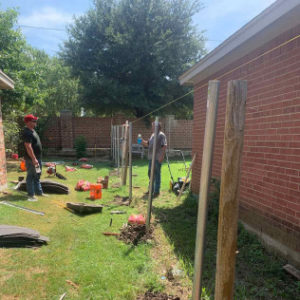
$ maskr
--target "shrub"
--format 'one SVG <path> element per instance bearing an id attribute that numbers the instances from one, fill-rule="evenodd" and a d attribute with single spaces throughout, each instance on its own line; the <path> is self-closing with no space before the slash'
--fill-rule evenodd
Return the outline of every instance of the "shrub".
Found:
<path id="1" fill-rule="evenodd" d="M 78 136 L 77 138 L 76 136 L 74 147 L 76 151 L 76 155 L 78 159 L 79 158 L 86 156 L 86 140 L 84 136 Z"/>

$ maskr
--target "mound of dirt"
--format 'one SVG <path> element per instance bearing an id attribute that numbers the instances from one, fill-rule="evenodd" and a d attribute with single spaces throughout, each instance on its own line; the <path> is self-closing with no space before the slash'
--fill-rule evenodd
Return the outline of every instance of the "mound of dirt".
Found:
<path id="1" fill-rule="evenodd" d="M 145 242 L 150 239 L 152 239 L 153 227 L 150 226 L 150 228 L 148 232 L 146 230 L 146 225 L 132 224 L 128 224 L 121 229 L 120 236 L 117 238 L 128 244 L 131 244 L 136 245 L 141 242 Z"/>
<path id="2" fill-rule="evenodd" d="M 145 293 L 146 294 L 142 296 L 138 296 L 137 300 L 180 300 L 180 297 L 176 296 L 169 295 L 165 293 L 155 292 L 149 292 L 149 291 Z"/>

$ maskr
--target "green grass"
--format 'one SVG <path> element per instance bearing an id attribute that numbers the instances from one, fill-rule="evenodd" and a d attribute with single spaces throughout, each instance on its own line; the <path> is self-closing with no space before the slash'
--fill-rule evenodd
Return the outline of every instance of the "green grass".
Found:
<path id="1" fill-rule="evenodd" d="M 67 292 L 67 299 L 133 299 L 148 289 L 155 290 L 165 290 L 172 294 L 176 294 L 176 288 L 167 284 L 166 280 L 160 280 L 164 269 L 176 264 L 184 273 L 178 280 L 189 295 L 192 283 L 196 227 L 197 201 L 193 196 L 184 196 L 178 203 L 175 195 L 168 192 L 170 177 L 166 162 L 162 168 L 162 183 L 161 196 L 153 201 L 153 224 L 157 224 L 155 228 L 156 244 L 140 244 L 136 247 L 127 245 L 113 237 L 106 237 L 101 234 L 105 231 L 118 232 L 122 224 L 126 223 L 129 213 L 146 212 L 147 200 L 142 197 L 147 188 L 147 161 L 134 160 L 133 183 L 134 188 L 133 193 L 134 199 L 131 207 L 104 207 L 103 213 L 82 217 L 73 214 L 57 205 L 57 202 L 64 203 L 68 201 L 81 202 L 91 202 L 88 198 L 89 192 L 74 192 L 75 183 L 80 179 L 96 182 L 97 177 L 107 175 L 111 169 L 110 163 L 95 163 L 92 170 L 79 170 L 73 173 L 65 173 L 63 166 L 58 166 L 58 171 L 69 178 L 67 182 L 55 179 L 70 186 L 70 195 L 52 195 L 48 198 L 40 198 L 38 202 L 27 202 L 25 194 L 10 190 L 12 194 L 0 196 L 0 200 L 6 200 L 24 206 L 46 212 L 44 217 L 1 205 L 0 210 L 1 223 L 33 228 L 51 239 L 49 245 L 36 249 L 0 249 L 0 298 L 7 299 L 41 299 L 58 299 L 61 294 Z M 239 230 L 237 265 L 235 288 L 235 299 L 296 299 L 299 294 L 299 284 L 281 269 L 285 261 L 267 252 L 253 235 L 249 234 L 240 225 Z M 214 194 L 211 198 L 208 220 L 204 268 L 204 288 L 203 299 L 213 299 L 215 274 L 217 222 L 218 207 L 218 195 Z M 103 198 L 94 203 L 110 204 L 114 195 L 128 196 L 128 186 L 123 188 L 103 190 Z M 183 162 L 174 160 L 170 165 L 175 180 L 185 174 Z M 14 165 L 8 164 L 9 180 L 16 180 L 21 174 L 16 171 Z M 126 210 L 126 215 L 111 215 L 109 211 L 115 209 Z M 110 177 L 109 186 L 120 180 L 116 177 Z M 78 290 L 65 281 L 70 280 L 79 286 Z M 112 217 L 112 227 L 108 226 Z"/>

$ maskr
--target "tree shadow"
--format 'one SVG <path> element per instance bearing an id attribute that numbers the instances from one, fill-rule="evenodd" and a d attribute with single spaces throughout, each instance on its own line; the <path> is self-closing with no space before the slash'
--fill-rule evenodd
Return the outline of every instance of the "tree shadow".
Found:
<path id="1" fill-rule="evenodd" d="M 0 201 L 5 201 L 12 202 L 23 201 L 27 200 L 28 197 L 27 194 L 22 194 L 18 195 L 12 194 L 8 194 L 0 197 Z"/>
<path id="2" fill-rule="evenodd" d="M 189 194 L 180 205 L 171 208 L 165 207 L 153 207 L 153 211 L 156 220 L 161 226 L 171 244 L 173 245 L 175 254 L 179 260 L 183 262 L 186 274 L 192 279 L 194 271 L 195 239 L 196 235 L 198 202 L 196 198 Z M 208 216 L 205 249 L 205 256 L 202 279 L 203 279 L 203 286 L 206 290 L 206 293 L 212 295 L 214 290 L 215 269 L 216 263 L 216 253 L 217 233 L 216 226 L 217 218 L 216 214 L 211 211 Z M 210 223 L 215 223 L 211 226 L 209 226 Z"/>
<path id="3" fill-rule="evenodd" d="M 299 292 L 299 287 L 294 279 L 289 274 L 285 273 L 282 267 L 287 261 L 269 252 L 257 238 L 255 235 L 250 233 L 239 222 L 238 231 L 236 264 L 235 287 L 235 299 L 296 299 Z M 156 219 L 160 224 L 170 242 L 174 247 L 174 251 L 176 255 L 183 263 L 188 276 L 193 279 L 193 271 L 198 203 L 198 200 L 189 195 L 182 203 L 175 207 L 153 207 L 153 211 Z M 217 240 L 218 218 L 218 197 L 212 195 L 209 201 L 207 223 L 205 238 L 204 262 L 202 278 L 204 287 L 208 295 L 212 296 L 214 293 L 216 266 Z"/>

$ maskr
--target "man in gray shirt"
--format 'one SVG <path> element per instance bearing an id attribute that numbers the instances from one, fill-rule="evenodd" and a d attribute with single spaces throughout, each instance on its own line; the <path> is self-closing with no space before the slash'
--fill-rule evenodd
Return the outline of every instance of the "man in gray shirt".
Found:
<path id="1" fill-rule="evenodd" d="M 159 122 L 158 127 L 158 131 L 156 147 L 155 151 L 156 155 L 154 170 L 153 195 L 154 198 L 159 196 L 160 191 L 161 179 L 161 166 L 164 159 L 165 154 L 167 146 L 167 140 L 165 135 L 161 130 L 161 125 Z M 142 140 L 142 144 L 147 147 L 148 147 L 148 157 L 149 161 L 148 170 L 148 176 L 150 180 L 152 161 L 154 138 L 155 124 L 153 121 L 152 126 L 152 134 L 148 141 L 144 140 Z"/>

